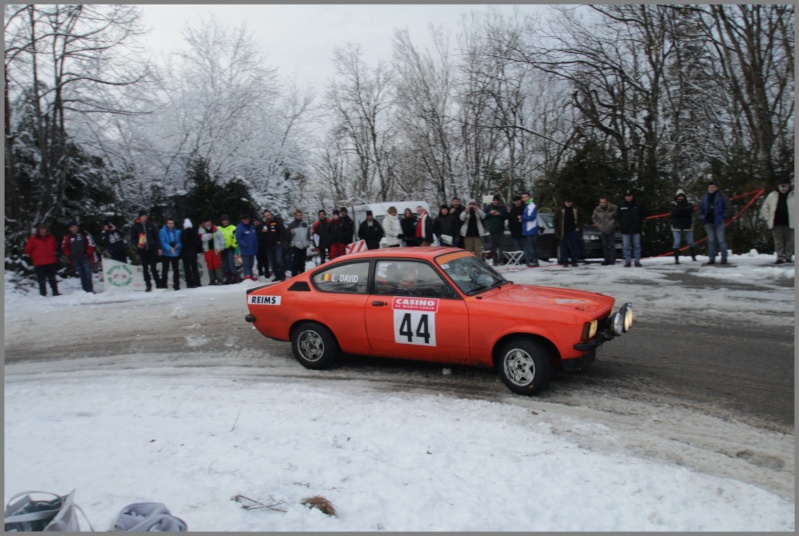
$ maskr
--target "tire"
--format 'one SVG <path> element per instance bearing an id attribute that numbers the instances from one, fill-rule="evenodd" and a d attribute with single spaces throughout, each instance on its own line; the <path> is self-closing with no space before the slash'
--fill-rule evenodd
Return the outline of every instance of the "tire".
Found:
<path id="1" fill-rule="evenodd" d="M 515 338 L 504 343 L 498 350 L 496 362 L 496 367 L 502 380 L 511 391 L 517 394 L 529 396 L 539 393 L 548 385 L 551 378 L 552 370 L 549 351 L 543 343 L 529 338 Z"/>
<path id="2" fill-rule="evenodd" d="M 332 332 L 321 324 L 306 322 L 295 327 L 292 332 L 291 338 L 292 350 L 297 361 L 306 368 L 317 370 L 328 368 L 333 362 L 338 352 L 337 342 Z"/>

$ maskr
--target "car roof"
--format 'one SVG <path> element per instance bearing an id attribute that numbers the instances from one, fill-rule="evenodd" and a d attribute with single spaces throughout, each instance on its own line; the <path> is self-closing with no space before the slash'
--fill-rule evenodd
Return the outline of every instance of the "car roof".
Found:
<path id="1" fill-rule="evenodd" d="M 391 258 L 402 257 L 406 258 L 431 260 L 443 254 L 459 252 L 470 253 L 462 248 L 449 247 L 431 246 L 429 247 L 400 247 L 382 248 L 344 255 L 336 258 L 335 261 L 344 260 L 352 260 L 370 258 Z"/>

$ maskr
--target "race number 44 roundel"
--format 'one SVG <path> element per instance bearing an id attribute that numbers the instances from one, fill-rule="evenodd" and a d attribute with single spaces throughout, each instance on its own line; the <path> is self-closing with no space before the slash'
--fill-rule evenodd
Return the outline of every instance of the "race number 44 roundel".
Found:
<path id="1" fill-rule="evenodd" d="M 436 315 L 439 305 L 439 299 L 394 297 L 392 302 L 394 329 L 395 343 L 430 346 L 436 346 Z"/>

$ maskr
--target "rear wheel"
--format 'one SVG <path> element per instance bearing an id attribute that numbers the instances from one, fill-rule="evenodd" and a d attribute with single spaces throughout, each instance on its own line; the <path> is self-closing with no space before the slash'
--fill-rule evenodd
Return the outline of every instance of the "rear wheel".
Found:
<path id="1" fill-rule="evenodd" d="M 543 390 L 549 383 L 551 376 L 551 365 L 549 352 L 545 345 L 539 341 L 527 338 L 515 338 L 504 343 L 498 351 L 496 365 L 500 376 L 508 388 L 515 393 L 528 396 L 536 394 Z"/>
<path id="2" fill-rule="evenodd" d="M 323 369 L 330 366 L 338 353 L 338 347 L 335 338 L 330 330 L 320 324 L 309 322 L 305 322 L 295 327 L 291 335 L 292 349 L 295 357 L 300 364 L 309 369 Z"/>

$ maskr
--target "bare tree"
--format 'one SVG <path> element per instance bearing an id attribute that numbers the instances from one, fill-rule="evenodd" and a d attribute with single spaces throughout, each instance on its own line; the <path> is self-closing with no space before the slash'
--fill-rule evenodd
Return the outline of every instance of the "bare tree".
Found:
<path id="1" fill-rule="evenodd" d="M 712 5 L 701 7 L 705 33 L 712 45 L 721 81 L 728 85 L 734 108 L 731 112 L 734 119 L 738 119 L 756 161 L 760 179 L 768 181 L 774 178 L 778 148 L 793 147 L 794 93 L 794 7 L 790 5 Z M 783 172 L 791 170 L 794 166 L 792 162 L 781 162 L 779 166 Z"/>
<path id="2" fill-rule="evenodd" d="M 452 100 L 453 86 L 453 68 L 450 62 L 450 55 L 447 36 L 440 30 L 431 28 L 435 52 L 422 53 L 412 42 L 407 30 L 394 30 L 394 64 L 397 71 L 397 101 L 399 120 L 405 137 L 414 149 L 415 157 L 419 159 L 425 171 L 425 177 L 430 183 L 429 193 L 438 199 L 445 200 L 458 190 L 455 171 L 457 155 L 454 145 L 457 128 Z"/>
<path id="3" fill-rule="evenodd" d="M 65 194 L 67 162 L 72 142 L 80 140 L 74 137 L 79 118 L 89 115 L 122 114 L 128 111 L 121 105 L 114 90 L 140 82 L 146 74 L 146 67 L 128 53 L 140 32 L 138 7 L 123 5 L 19 5 L 5 7 L 6 56 L 5 61 L 6 155 L 11 156 L 6 163 L 6 191 L 12 202 L 6 205 L 6 218 L 17 223 L 19 230 L 28 230 L 34 222 L 52 219 L 60 209 Z M 34 133 L 31 142 L 37 153 L 38 165 L 23 188 L 13 157 L 17 140 L 16 126 L 23 124 Z"/>
<path id="4" fill-rule="evenodd" d="M 392 72 L 387 63 L 381 62 L 373 69 L 364 63 L 359 45 L 350 43 L 333 51 L 336 76 L 327 89 L 326 99 L 332 114 L 333 130 L 339 146 L 355 161 L 351 167 L 356 173 L 348 179 L 354 182 L 347 198 L 356 195 L 365 198 L 386 200 L 393 187 L 388 170 L 389 163 L 387 159 L 390 150 L 393 131 L 392 107 L 393 103 Z"/>

